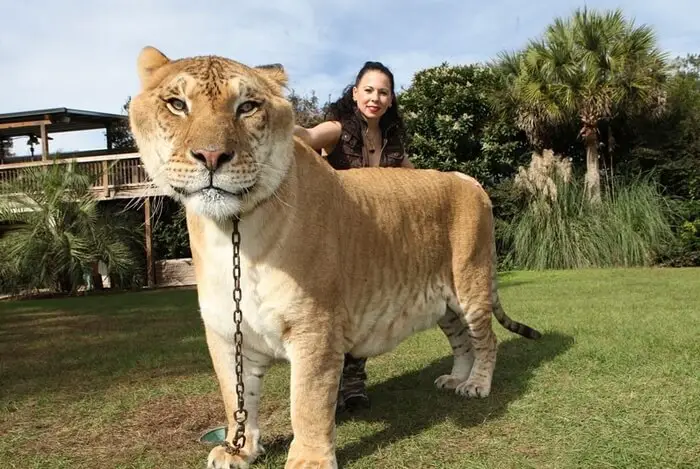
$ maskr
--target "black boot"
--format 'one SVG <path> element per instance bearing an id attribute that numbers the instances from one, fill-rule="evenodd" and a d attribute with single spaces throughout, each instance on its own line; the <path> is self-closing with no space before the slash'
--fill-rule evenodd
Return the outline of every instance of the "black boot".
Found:
<path id="1" fill-rule="evenodd" d="M 366 391 L 365 384 L 367 377 L 365 370 L 366 358 L 356 358 L 349 354 L 345 354 L 345 358 L 338 398 L 337 411 L 349 410 L 351 411 L 370 407 L 370 401 Z"/>

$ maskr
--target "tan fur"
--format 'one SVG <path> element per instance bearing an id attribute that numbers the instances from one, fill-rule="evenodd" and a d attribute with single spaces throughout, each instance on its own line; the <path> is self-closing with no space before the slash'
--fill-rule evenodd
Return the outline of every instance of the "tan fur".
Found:
<path id="1" fill-rule="evenodd" d="M 491 203 L 485 192 L 459 174 L 424 170 L 378 168 L 337 172 L 292 135 L 293 109 L 281 92 L 287 78 L 281 67 L 249 67 L 220 57 L 200 57 L 171 61 L 153 48 L 145 48 L 138 62 L 143 90 L 130 104 L 131 125 L 147 172 L 160 187 L 185 204 L 200 305 L 207 341 L 229 420 L 229 439 L 234 435 L 236 402 L 233 349 L 232 217 L 240 216 L 245 400 L 248 412 L 247 441 L 242 457 L 231 457 L 218 447 L 210 451 L 209 468 L 247 467 L 262 451 L 257 415 L 261 376 L 274 358 L 291 361 L 291 417 L 294 436 L 285 468 L 335 468 L 335 405 L 344 352 L 366 357 L 388 352 L 411 334 L 440 324 L 456 354 L 452 374 L 437 378 L 436 385 L 472 398 L 489 395 L 496 354 L 496 339 L 491 327 L 491 312 L 509 329 L 534 338 L 539 333 L 509 319 L 500 306 L 495 287 L 495 252 Z M 233 155 L 212 174 L 191 152 L 204 148 Z M 190 113 L 176 113 L 163 101 L 173 96 L 187 101 Z M 262 103 L 256 111 L 239 117 L 235 108 L 250 98 Z M 211 182 L 230 194 L 203 189 Z"/>

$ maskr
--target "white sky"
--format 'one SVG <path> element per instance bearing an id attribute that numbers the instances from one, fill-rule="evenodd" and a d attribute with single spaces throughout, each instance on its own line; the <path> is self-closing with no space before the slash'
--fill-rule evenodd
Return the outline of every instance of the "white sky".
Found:
<path id="1" fill-rule="evenodd" d="M 366 60 L 382 60 L 394 73 L 399 87 L 409 85 L 415 71 L 442 63 L 460 64 L 491 60 L 500 51 L 522 48 L 528 39 L 538 36 L 555 16 L 568 15 L 575 7 L 622 8 L 634 21 L 654 26 L 662 48 L 673 56 L 700 52 L 699 3 L 686 0 L 603 1 L 574 2 L 569 0 L 467 2 L 463 0 L 238 0 L 234 1 L 130 0 L 111 1 L 103 0 L 0 0 L 2 27 L 0 35 L 0 113 L 57 107 L 119 113 L 128 96 L 138 93 L 135 60 L 142 46 L 153 45 L 173 58 L 191 55 L 220 54 L 251 65 L 281 62 L 290 74 L 291 86 L 299 95 L 315 91 L 321 101 L 336 97 Z M 53 135 L 52 152 L 105 147 L 103 131 Z M 15 140 L 15 153 L 27 154 L 26 138 Z"/>

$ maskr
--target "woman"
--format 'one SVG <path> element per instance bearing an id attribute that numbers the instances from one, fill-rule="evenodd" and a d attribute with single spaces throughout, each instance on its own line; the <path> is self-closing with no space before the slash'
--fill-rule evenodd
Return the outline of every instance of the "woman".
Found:
<path id="1" fill-rule="evenodd" d="M 414 168 L 404 151 L 403 135 L 404 131 L 403 122 L 399 114 L 394 89 L 394 78 L 392 72 L 381 63 L 367 61 L 360 70 L 353 85 L 347 87 L 341 97 L 329 107 L 328 115 L 330 119 L 310 129 L 296 126 L 295 133 L 311 147 L 322 153 L 332 167 L 338 170 L 377 166 L 385 166 Z M 356 358 L 346 353 L 337 406 L 339 410 L 348 409 L 350 410 L 369 406 L 369 399 L 365 387 L 366 374 L 365 370 L 366 358 Z"/>
<path id="2" fill-rule="evenodd" d="M 404 129 L 403 122 L 399 114 L 394 89 L 394 77 L 390 70 L 379 62 L 366 62 L 357 75 L 354 86 L 348 86 L 341 97 L 335 102 L 331 104 L 328 113 L 330 119 L 310 129 L 296 126 L 295 133 L 314 149 L 321 151 L 336 170 L 375 166 L 392 166 L 413 167 L 405 154 L 403 139 Z"/>

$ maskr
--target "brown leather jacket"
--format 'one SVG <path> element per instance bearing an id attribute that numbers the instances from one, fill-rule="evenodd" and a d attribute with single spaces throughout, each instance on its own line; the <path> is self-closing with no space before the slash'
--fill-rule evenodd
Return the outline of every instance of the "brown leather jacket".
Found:
<path id="1" fill-rule="evenodd" d="M 331 153 L 327 155 L 327 160 L 332 167 L 339 170 L 365 167 L 369 165 L 369 159 L 364 139 L 367 129 L 367 123 L 359 114 L 357 110 L 352 117 L 341 120 L 341 133 L 340 138 Z M 387 167 L 401 167 L 405 152 L 401 137 L 395 125 L 391 124 L 383 132 L 383 143 L 381 151 L 380 166 Z"/>

